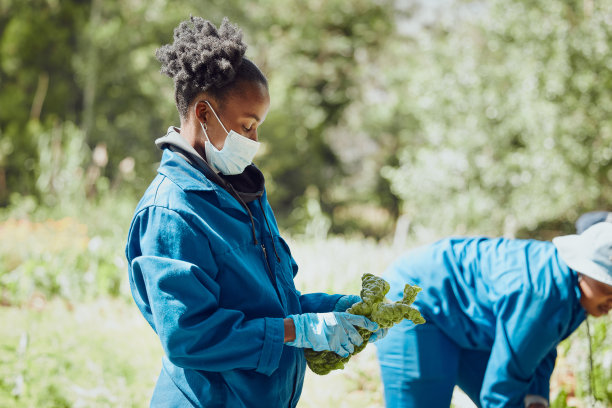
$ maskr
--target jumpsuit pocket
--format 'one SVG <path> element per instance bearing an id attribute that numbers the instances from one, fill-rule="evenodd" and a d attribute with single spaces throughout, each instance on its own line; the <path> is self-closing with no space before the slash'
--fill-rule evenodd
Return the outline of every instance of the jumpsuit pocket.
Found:
<path id="1" fill-rule="evenodd" d="M 291 254 L 290 248 L 284 239 L 280 236 L 276 236 L 273 238 L 275 243 L 280 260 L 279 263 L 279 269 L 278 274 L 282 277 L 283 281 L 291 287 L 295 289 L 294 282 L 294 277 L 297 273 L 297 265 Z"/>
<path id="2" fill-rule="evenodd" d="M 287 244 L 280 236 L 274 236 L 274 240 L 280 260 L 276 264 L 276 274 L 280 288 L 285 294 L 287 301 L 287 313 L 301 313 L 302 311 L 299 297 L 300 295 L 299 291 L 295 288 L 294 277 L 297 272 L 297 265 L 294 260 Z"/>

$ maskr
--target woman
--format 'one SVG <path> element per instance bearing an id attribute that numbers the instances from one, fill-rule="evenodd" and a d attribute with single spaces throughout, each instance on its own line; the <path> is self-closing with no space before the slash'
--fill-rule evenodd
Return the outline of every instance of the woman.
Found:
<path id="1" fill-rule="evenodd" d="M 413 283 L 423 288 L 414 304 L 428 322 L 411 330 L 410 325 L 403 323 L 393 328 L 385 339 L 377 344 L 387 407 L 449 407 L 454 386 L 458 386 L 480 407 L 517 407 L 539 408 L 548 406 L 549 381 L 555 362 L 557 345 L 580 325 L 587 314 L 598 317 L 607 314 L 612 307 L 612 223 L 602 222 L 592 226 L 581 234 L 556 237 L 552 243 L 532 240 L 512 240 L 501 238 L 449 238 L 408 253 L 393 264 L 383 275 L 392 285 L 388 298 L 399 298 L 405 281 Z"/>
<path id="2" fill-rule="evenodd" d="M 293 407 L 297 404 L 305 374 L 305 360 L 301 349 L 330 350 L 346 357 L 362 340 L 354 326 L 376 331 L 378 326 L 364 317 L 344 313 L 359 297 L 317 293 L 301 295 L 292 283 L 298 268 L 281 236 L 267 200 L 263 175 L 251 162 L 259 146 L 258 131 L 268 112 L 270 101 L 266 78 L 254 63 L 243 57 L 246 50 L 239 31 L 225 19 L 219 29 L 203 19 L 194 17 L 175 28 L 174 42 L 160 48 L 156 55 L 162 65 L 161 72 L 174 79 L 176 105 L 180 115 L 181 128 L 170 127 L 166 135 L 155 142 L 164 151 L 158 173 L 138 205 L 130 228 L 126 250 L 132 294 L 137 305 L 160 339 L 165 355 L 151 402 L 152 406 L 175 407 Z"/>

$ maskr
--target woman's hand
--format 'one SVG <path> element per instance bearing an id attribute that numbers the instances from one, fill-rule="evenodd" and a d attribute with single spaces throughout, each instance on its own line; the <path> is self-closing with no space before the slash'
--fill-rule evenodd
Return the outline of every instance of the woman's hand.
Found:
<path id="1" fill-rule="evenodd" d="M 287 316 L 293 320 L 295 329 L 295 339 L 285 343 L 286 345 L 303 348 L 311 348 L 316 351 L 328 350 L 334 352 L 343 357 L 347 357 L 354 351 L 354 347 L 362 344 L 363 340 L 355 327 L 356 326 L 364 328 L 370 331 L 375 331 L 379 329 L 379 325 L 362 316 L 343 312 L 331 312 L 327 313 L 309 313 Z"/>

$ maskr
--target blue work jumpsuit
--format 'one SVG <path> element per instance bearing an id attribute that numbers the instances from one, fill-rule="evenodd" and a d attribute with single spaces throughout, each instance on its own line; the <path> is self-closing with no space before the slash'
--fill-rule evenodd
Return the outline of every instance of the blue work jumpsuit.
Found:
<path id="1" fill-rule="evenodd" d="M 407 253 L 390 266 L 382 276 L 392 285 L 387 298 L 399 300 L 405 283 L 415 284 L 424 289 L 418 295 L 414 304 L 428 322 L 415 327 L 409 322 L 403 322 L 390 330 L 388 336 L 377 343 L 387 408 L 449 407 L 454 386 L 458 385 L 479 407 L 524 407 L 524 398 L 528 393 L 549 399 L 549 380 L 555 364 L 557 345 L 577 328 L 586 317 L 581 305 L 577 274 L 562 261 L 552 243 L 532 240 L 476 238 L 448 238 Z"/>
<path id="2" fill-rule="evenodd" d="M 313 294 L 301 295 L 293 284 L 297 266 L 286 243 L 281 237 L 272 211 L 264 193 L 261 198 L 248 203 L 249 212 L 226 190 L 211 181 L 199 170 L 174 151 L 165 148 L 157 174 L 138 205 L 130 227 L 126 251 L 129 267 L 129 280 L 133 297 L 142 314 L 159 337 L 164 353 L 162 368 L 151 401 L 152 407 L 295 407 L 301 393 L 306 365 L 302 349 L 284 345 L 283 318 L 291 314 L 331 311 L 341 295 Z"/>

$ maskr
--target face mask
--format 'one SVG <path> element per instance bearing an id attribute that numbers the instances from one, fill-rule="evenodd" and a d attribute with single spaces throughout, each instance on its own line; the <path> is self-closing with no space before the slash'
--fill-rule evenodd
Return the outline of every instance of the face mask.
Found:
<path id="1" fill-rule="evenodd" d="M 207 101 L 205 101 L 209 106 L 222 127 L 228 134 L 221 150 L 218 149 L 211 143 L 204 126 L 201 121 L 200 124 L 206 137 L 205 148 L 206 159 L 213 169 L 225 175 L 234 175 L 242 173 L 247 166 L 251 164 L 254 157 L 259 148 L 260 143 L 243 136 L 232 130 L 228 132 L 222 123 L 212 107 Z"/>

